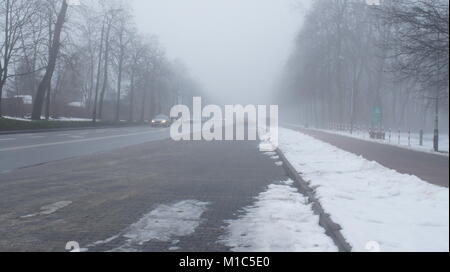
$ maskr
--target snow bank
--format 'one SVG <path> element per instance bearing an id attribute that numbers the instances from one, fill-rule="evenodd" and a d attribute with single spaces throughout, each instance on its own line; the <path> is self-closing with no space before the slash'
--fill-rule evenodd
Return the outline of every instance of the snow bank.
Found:
<path id="1" fill-rule="evenodd" d="M 344 227 L 342 232 L 355 251 L 366 251 L 367 244 L 379 243 L 381 251 L 449 251 L 449 193 L 448 189 L 432 185 L 421 180 L 417 176 L 404 175 L 358 156 L 339 149 L 333 146 L 292 130 L 280 129 L 280 147 L 288 159 L 307 181 L 310 181 L 326 211 L 331 214 L 333 221 Z"/>
<path id="2" fill-rule="evenodd" d="M 325 230 L 319 226 L 319 217 L 313 214 L 311 207 L 303 196 L 292 185 L 293 181 L 288 181 L 277 184 L 270 185 L 267 191 L 258 196 L 254 205 L 246 208 L 243 211 L 245 214 L 236 220 L 227 221 L 226 235 L 222 237 L 221 242 L 230 247 L 233 251 L 240 252 L 311 252 L 336 251 L 338 250 L 331 239 L 325 234 Z"/>
<path id="3" fill-rule="evenodd" d="M 29 119 L 16 117 L 4 116 L 3 117 L 3 118 L 12 120 L 19 121 L 31 122 L 31 120 Z"/>

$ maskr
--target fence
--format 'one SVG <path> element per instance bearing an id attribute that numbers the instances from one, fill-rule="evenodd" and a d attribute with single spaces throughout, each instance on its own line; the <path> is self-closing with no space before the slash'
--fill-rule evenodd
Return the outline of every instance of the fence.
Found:
<path id="1" fill-rule="evenodd" d="M 375 129 L 371 126 L 343 124 L 332 123 L 329 124 L 327 129 L 333 131 L 359 138 L 365 138 L 398 145 L 418 148 L 439 151 L 448 152 L 448 135 L 438 135 L 438 138 L 436 139 L 434 133 L 426 133 L 423 129 L 414 131 L 414 130 L 389 129 L 381 128 Z M 438 143 L 435 150 L 435 140 Z"/>

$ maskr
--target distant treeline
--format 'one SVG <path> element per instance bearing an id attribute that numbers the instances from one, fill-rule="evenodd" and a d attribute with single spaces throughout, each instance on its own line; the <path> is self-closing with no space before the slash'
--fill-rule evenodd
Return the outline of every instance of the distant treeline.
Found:
<path id="1" fill-rule="evenodd" d="M 124 119 L 131 121 L 146 120 L 159 113 L 167 113 L 170 107 L 183 99 L 189 102 L 194 95 L 199 95 L 201 91 L 198 85 L 189 75 L 188 71 L 180 61 L 171 61 L 166 56 L 156 37 L 141 35 L 135 24 L 129 1 L 123 0 L 82 0 L 80 5 L 67 5 L 78 1 L 52 0 L 1 0 L 0 5 L 0 101 L 3 97 L 4 104 L 17 98 L 32 98 L 32 108 L 28 114 L 32 114 L 34 119 L 63 116 L 69 114 L 68 110 L 77 106 L 84 117 L 117 121 Z M 3 114 L 0 102 L 0 116 Z"/>
<path id="2" fill-rule="evenodd" d="M 433 128 L 436 111 L 447 120 L 441 123 L 447 130 L 449 81 L 448 67 L 449 55 L 449 8 L 447 0 L 394 0 L 376 1 L 354 0 L 314 0 L 296 40 L 295 49 L 287 65 L 282 82 L 282 91 L 279 96 L 280 102 L 290 108 L 290 116 L 309 124 L 323 127 L 333 123 L 347 124 L 353 126 L 360 124 L 388 128 L 411 128 L 418 127 L 426 129 Z M 379 5 L 369 5 L 370 1 Z"/>

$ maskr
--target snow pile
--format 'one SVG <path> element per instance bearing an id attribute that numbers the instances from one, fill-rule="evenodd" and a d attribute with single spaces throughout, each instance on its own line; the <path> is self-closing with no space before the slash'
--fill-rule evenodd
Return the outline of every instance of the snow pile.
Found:
<path id="1" fill-rule="evenodd" d="M 22 118 L 16 117 L 7 116 L 3 116 L 3 118 L 12 120 L 19 121 L 31 122 L 31 119 Z"/>
<path id="2" fill-rule="evenodd" d="M 82 118 L 64 117 L 61 117 L 57 118 L 51 118 L 48 120 L 52 121 L 56 121 L 73 122 L 92 122 L 92 119 Z M 26 118 L 12 117 L 8 116 L 4 116 L 4 118 L 12 120 L 20 121 L 24 121 L 31 122 L 31 117 L 27 116 Z M 46 119 L 45 116 L 41 116 L 41 120 L 45 120 Z"/>
<path id="3" fill-rule="evenodd" d="M 237 220 L 233 220 L 227 221 L 226 235 L 222 237 L 221 242 L 236 252 L 309 252 L 338 251 L 332 240 L 325 234 L 325 230 L 319 226 L 319 217 L 314 215 L 310 205 L 306 204 L 306 200 L 292 185 L 293 181 L 288 181 L 277 184 L 270 185 L 267 191 L 258 196 L 254 205 L 243 210 L 245 214 Z"/>
<path id="4" fill-rule="evenodd" d="M 331 214 L 333 221 L 344 227 L 342 232 L 355 251 L 365 251 L 368 244 L 375 242 L 379 244 L 381 251 L 449 251 L 449 192 L 447 188 L 443 188 L 426 183 L 415 176 L 404 175 L 358 156 L 339 149 L 333 146 L 292 130 L 280 129 L 280 148 L 285 154 L 287 158 L 316 191 L 317 195 L 327 212 Z"/>
<path id="5" fill-rule="evenodd" d="M 92 119 L 84 118 L 65 117 L 60 117 L 58 118 L 50 118 L 51 121 L 64 121 L 68 122 L 66 121 L 75 122 L 92 122 Z M 45 119 L 44 117 L 43 119 Z"/>
<path id="6" fill-rule="evenodd" d="M 278 149 L 278 131 L 273 132 L 269 132 L 265 129 L 258 127 L 258 135 L 260 140 L 259 149 L 262 152 L 272 152 Z"/>

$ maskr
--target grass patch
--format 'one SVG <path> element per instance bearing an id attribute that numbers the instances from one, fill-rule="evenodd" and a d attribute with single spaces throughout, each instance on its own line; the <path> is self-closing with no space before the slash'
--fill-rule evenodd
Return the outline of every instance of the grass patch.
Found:
<path id="1" fill-rule="evenodd" d="M 16 120 L 5 118 L 0 117 L 0 132 L 14 131 L 29 130 L 40 130 L 57 129 L 88 128 L 97 127 L 101 127 L 118 126 L 116 127 L 136 125 L 139 123 L 120 122 L 118 123 L 110 121 L 100 121 L 96 123 L 85 121 L 48 121 L 44 120 L 38 121 L 28 121 Z"/>

